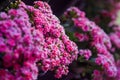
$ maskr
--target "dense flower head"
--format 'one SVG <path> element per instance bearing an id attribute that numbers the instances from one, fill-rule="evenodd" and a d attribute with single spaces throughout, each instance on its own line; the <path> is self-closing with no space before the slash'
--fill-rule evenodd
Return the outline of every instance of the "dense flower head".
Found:
<path id="1" fill-rule="evenodd" d="M 65 34 L 64 29 L 60 24 L 60 22 L 57 18 L 52 12 L 49 5 L 46 3 L 41 1 L 37 1 L 36 3 L 35 1 L 35 6 L 29 6 L 25 4 L 21 1 L 17 9 L 12 9 L 8 10 L 8 13 L 2 12 L 0 14 L 0 79 L 3 80 L 36 80 L 39 73 L 39 69 L 44 71 L 46 72 L 50 70 L 51 71 L 55 71 L 55 77 L 59 78 L 63 75 L 67 75 L 68 71 L 68 66 L 73 60 L 77 59 L 77 54 L 78 52 L 76 44 L 70 40 L 69 41 L 69 37 Z"/>
<path id="2" fill-rule="evenodd" d="M 111 41 L 116 48 L 119 49 L 120 47 L 120 33 L 119 26 L 115 26 L 117 27 L 113 27 L 116 28 L 113 30 L 115 31 L 110 33 L 110 37 Z"/>
<path id="3" fill-rule="evenodd" d="M 94 70 L 93 75 L 94 76 L 93 80 L 120 80 L 120 60 L 117 60 L 115 64 L 116 64 L 117 68 L 117 75 L 114 77 L 103 76 L 105 75 L 105 72 L 100 71 L 98 70 Z"/>
<path id="4" fill-rule="evenodd" d="M 84 49 L 80 50 L 79 49 L 79 53 L 82 57 L 83 55 L 87 61 L 92 55 L 91 51 L 89 49 L 83 50 Z"/>
<path id="5" fill-rule="evenodd" d="M 4 72 L 4 74 L 1 74 L 0 77 L 1 80 L 9 80 L 9 77 L 12 80 L 26 79 L 30 80 L 31 79 L 36 79 L 37 73 L 38 75 L 38 70 L 36 65 L 35 62 L 37 61 L 33 60 L 32 62 L 31 58 L 33 54 L 34 55 L 35 54 L 33 50 L 34 50 L 34 43 L 31 28 L 31 23 L 29 21 L 29 17 L 26 11 L 22 8 L 17 8 L 19 9 L 11 9 L 6 13 L 2 12 L 1 14 L 2 16 L 0 18 L 1 18 L 0 23 L 0 56 L 1 56 L 0 60 L 2 64 L 1 63 L 0 71 Z M 14 73 L 15 75 L 15 76 L 13 75 Z M 24 77 L 22 76 L 23 74 L 24 76 Z"/>
<path id="6" fill-rule="evenodd" d="M 80 47 L 80 55 L 82 55 L 87 58 L 88 60 L 91 58 L 95 58 L 95 62 L 96 64 L 101 66 L 103 69 L 106 75 L 110 77 L 115 77 L 117 73 L 117 69 L 115 65 L 113 56 L 111 55 L 109 51 L 111 48 L 111 44 L 109 36 L 98 26 L 93 22 L 89 20 L 89 19 L 85 17 L 85 13 L 81 11 L 75 7 L 72 7 L 68 9 L 65 13 L 63 17 L 64 17 L 64 21 L 63 22 L 64 24 L 68 24 L 67 22 L 71 20 L 72 21 L 71 24 L 73 24 L 74 29 L 73 33 L 76 38 L 78 39 L 77 43 L 79 47 L 83 46 L 79 44 L 84 43 L 88 45 L 82 48 L 82 50 Z M 86 53 L 87 54 L 89 53 L 89 57 L 88 54 L 87 57 L 86 57 Z M 86 49 L 88 50 L 90 51 L 86 51 Z"/>

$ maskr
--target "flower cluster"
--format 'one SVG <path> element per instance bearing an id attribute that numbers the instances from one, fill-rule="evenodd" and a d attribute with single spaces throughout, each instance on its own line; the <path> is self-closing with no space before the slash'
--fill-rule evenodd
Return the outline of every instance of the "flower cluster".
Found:
<path id="1" fill-rule="evenodd" d="M 90 60 L 89 59 L 92 55 L 91 51 L 88 49 L 84 50 L 82 48 L 79 52 L 80 55 L 85 57 L 86 60 Z"/>
<path id="2" fill-rule="evenodd" d="M 107 27 L 112 29 L 112 30 L 109 34 L 110 39 L 112 43 L 112 47 L 111 52 L 113 53 L 114 57 L 116 60 L 117 74 L 116 76 L 112 78 L 113 77 L 105 77 L 104 74 L 106 73 L 100 72 L 100 74 L 98 75 L 94 74 L 95 78 L 94 76 L 94 80 L 99 80 L 100 78 L 100 77 L 105 79 L 106 80 L 120 80 L 120 76 L 119 78 L 120 72 L 120 60 L 119 62 L 120 57 L 119 53 L 120 49 L 119 51 L 120 47 L 120 25 L 119 20 L 120 16 L 119 12 L 120 14 L 120 3 L 118 2 L 117 4 L 115 1 L 114 5 L 114 9 L 110 12 L 109 13 L 111 14 L 111 18 L 112 20 L 109 24 L 108 26 L 110 27 Z M 113 70 L 113 68 L 110 69 Z M 101 80 L 103 80 L 102 78 Z"/>
<path id="3" fill-rule="evenodd" d="M 118 26 L 117 26 L 113 28 L 114 32 L 111 32 L 110 35 L 111 42 L 112 42 L 115 48 L 120 49 L 120 27 Z"/>
<path id="4" fill-rule="evenodd" d="M 0 63 L 1 61 L 0 68 L 0 72 L 3 74 L 0 74 L 0 79 L 3 80 L 17 80 L 24 79 L 28 80 L 32 79 L 36 79 L 37 75 L 38 75 L 38 71 L 37 67 L 35 63 L 37 61 L 31 59 L 36 57 L 31 57 L 35 54 L 34 51 L 34 43 L 32 34 L 33 34 L 31 30 L 31 23 L 29 21 L 29 17 L 26 12 L 23 8 L 19 8 L 17 9 L 11 9 L 7 12 L 9 13 L 1 12 L 0 15 L 0 48 Z"/>
<path id="5" fill-rule="evenodd" d="M 109 76 L 109 77 L 115 77 L 117 73 L 117 69 L 115 65 L 113 56 L 110 54 L 109 50 L 111 49 L 111 42 L 110 42 L 109 36 L 107 36 L 107 34 L 99 27 L 95 23 L 89 20 L 88 18 L 85 17 L 85 13 L 76 8 L 76 7 L 72 7 L 67 10 L 65 13 L 63 17 L 64 17 L 64 20 L 63 22 L 65 26 L 65 24 L 69 24 L 67 22 L 69 22 L 71 20 L 71 24 L 73 24 L 73 26 L 74 28 L 73 29 L 75 30 L 73 31 L 74 36 L 78 39 L 78 42 L 76 42 L 78 44 L 79 47 L 81 47 L 82 45 L 79 45 L 79 44 L 82 44 L 82 41 L 84 44 L 83 46 L 86 44 L 87 44 L 85 47 L 82 48 L 82 49 L 80 48 L 80 52 L 82 53 L 80 55 L 82 54 L 83 55 L 88 59 L 89 59 L 90 56 L 91 56 L 91 58 L 94 58 L 95 59 L 95 63 L 98 65 L 102 66 L 102 69 L 103 69 L 107 76 Z M 82 50 L 82 49 L 89 49 L 90 51 L 84 51 L 84 50 Z M 89 55 L 85 55 L 89 53 Z M 70 29 L 69 29 L 68 32 Z M 85 52 L 88 52 L 88 53 Z M 78 42 L 80 42 L 78 43 Z M 92 55 L 91 54 L 92 53 Z"/>
<path id="6" fill-rule="evenodd" d="M 114 77 L 103 76 L 106 74 L 104 72 L 96 70 L 94 70 L 93 75 L 94 76 L 93 80 L 105 80 L 103 79 L 108 80 L 120 80 L 120 75 L 119 77 L 120 73 L 120 60 L 118 60 L 117 62 L 116 60 L 117 71 L 117 75 Z"/>
<path id="7" fill-rule="evenodd" d="M 49 70 L 53 70 L 55 67 L 56 71 L 56 75 L 54 75 L 58 78 L 62 76 L 62 74 L 65 74 L 65 76 L 68 72 L 68 67 L 65 65 L 69 65 L 74 59 L 77 59 L 77 53 L 78 53 L 76 44 L 68 39 L 70 38 L 66 36 L 63 28 L 60 24 L 60 21 L 53 15 L 51 10 L 49 6 L 48 5 L 48 4 L 41 2 L 35 2 L 35 6 L 39 7 L 37 8 L 39 9 L 31 8 L 27 8 L 29 9 L 32 14 L 33 12 L 33 17 L 35 24 L 36 28 L 42 32 L 44 36 L 44 42 L 45 40 L 44 48 L 46 52 L 45 54 L 47 54 L 47 57 L 44 57 L 42 60 L 42 70 L 46 71 Z M 44 5 L 41 5 L 42 4 Z"/>
<path id="8" fill-rule="evenodd" d="M 69 37 L 65 34 L 63 27 L 60 25 L 60 21 L 57 18 L 57 17 L 53 15 L 51 10 L 48 4 L 44 2 L 40 1 L 36 1 L 34 6 L 29 6 L 25 4 L 21 1 L 17 9 L 12 9 L 8 10 L 8 13 L 2 12 L 0 14 L 0 79 L 3 80 L 36 80 L 39 73 L 39 70 L 42 70 L 46 72 L 49 70 L 51 71 L 55 71 L 55 77 L 59 78 L 63 75 L 66 75 L 68 72 L 68 65 L 75 59 L 77 59 L 77 54 L 78 52 L 76 44 L 70 40 L 69 41 Z"/>

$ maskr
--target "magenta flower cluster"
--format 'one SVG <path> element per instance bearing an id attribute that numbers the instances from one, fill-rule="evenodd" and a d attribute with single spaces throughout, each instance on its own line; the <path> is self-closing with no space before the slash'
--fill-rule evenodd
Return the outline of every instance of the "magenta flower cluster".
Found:
<path id="1" fill-rule="evenodd" d="M 77 54 L 78 52 L 76 44 L 70 40 L 69 41 L 69 37 L 65 34 L 63 27 L 60 25 L 60 21 L 57 18 L 57 17 L 53 15 L 51 9 L 47 3 L 41 1 L 37 1 L 34 6 L 35 7 L 26 5 L 22 2 L 19 4 L 17 9 L 11 9 L 7 12 L 9 13 L 1 12 L 0 15 L 0 80 L 36 80 L 39 73 L 39 70 L 43 70 L 45 72 L 50 71 L 54 71 L 55 73 L 55 77 L 59 78 L 63 75 L 67 75 L 68 71 L 68 66 L 73 60 L 77 59 Z"/>
<path id="2" fill-rule="evenodd" d="M 118 26 L 114 27 L 113 28 L 114 32 L 111 32 L 109 36 L 110 36 L 111 41 L 113 44 L 115 48 L 120 49 L 120 27 Z"/>
<path id="3" fill-rule="evenodd" d="M 83 50 L 82 48 L 80 51 L 79 49 L 79 55 L 84 56 L 86 60 L 90 60 L 89 59 L 92 55 L 91 50 L 87 49 Z"/>
<path id="4" fill-rule="evenodd" d="M 104 72 L 98 70 L 94 70 L 93 75 L 94 76 L 93 80 L 120 80 L 120 75 L 119 77 L 120 73 L 120 60 L 117 60 L 119 61 L 115 61 L 117 62 L 115 63 L 117 67 L 117 75 L 114 77 L 109 77 L 104 75 Z"/>
<path id="5" fill-rule="evenodd" d="M 85 13 L 81 11 L 75 7 L 72 7 L 68 9 L 65 13 L 65 15 L 64 13 L 66 19 L 71 20 L 72 20 L 74 24 L 73 26 L 78 30 L 74 31 L 74 35 L 78 40 L 80 42 L 84 42 L 88 44 L 88 45 L 89 46 L 84 49 L 80 49 L 80 55 L 84 55 L 84 56 L 88 61 L 91 58 L 95 58 L 95 63 L 100 66 L 102 67 L 103 71 L 103 73 L 110 77 L 115 77 L 117 74 L 117 70 L 114 59 L 111 53 L 110 54 L 111 44 L 110 39 L 108 35 L 99 27 L 93 22 L 89 20 L 89 19 L 85 17 Z M 103 80 L 101 79 L 97 78 L 100 80 Z M 96 73 L 98 73 L 97 71 Z M 95 78 L 94 80 L 96 80 Z M 94 56 L 95 55 L 97 56 Z"/>

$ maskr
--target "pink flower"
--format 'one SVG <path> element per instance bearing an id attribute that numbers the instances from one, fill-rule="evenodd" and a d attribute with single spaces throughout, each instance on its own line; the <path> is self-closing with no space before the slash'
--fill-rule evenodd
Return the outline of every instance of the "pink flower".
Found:
<path id="1" fill-rule="evenodd" d="M 90 50 L 88 49 L 84 50 L 79 50 L 79 53 L 80 55 L 85 57 L 87 61 L 92 55 L 92 54 Z"/>
<path id="2" fill-rule="evenodd" d="M 1 12 L 0 15 L 1 18 L 4 19 L 9 18 L 9 17 L 5 12 Z"/>
<path id="3" fill-rule="evenodd" d="M 8 13 L 9 14 L 13 16 L 16 16 L 17 15 L 17 11 L 14 9 L 10 9 Z"/>
<path id="4" fill-rule="evenodd" d="M 67 75 L 68 71 L 68 67 L 67 67 L 73 60 L 77 59 L 78 50 L 76 44 L 70 40 L 66 34 L 65 33 L 63 26 L 60 25 L 60 22 L 57 17 L 53 15 L 50 7 L 47 3 L 40 1 L 36 1 L 34 6 L 29 6 L 27 5 L 22 2 L 19 3 L 17 9 L 9 9 L 7 13 L 1 12 L 3 13 L 0 13 L 0 18 L 2 18 L 0 21 L 0 57 L 1 61 L 1 65 L 0 70 L 4 72 L 4 75 L 0 74 L 0 79 L 5 80 L 36 80 L 39 73 L 38 72 L 38 68 L 44 71 L 45 72 L 49 71 L 53 71 L 56 72 L 57 78 L 63 77 L 61 76 L 63 75 Z"/>
<path id="5" fill-rule="evenodd" d="M 76 33 L 75 31 L 74 36 L 77 37 L 80 42 L 84 41 L 88 41 L 88 39 L 89 39 L 87 35 L 81 34 L 77 32 Z"/>
<path id="6" fill-rule="evenodd" d="M 87 61 L 89 58 L 93 59 L 91 58 L 95 59 L 95 64 L 96 64 L 102 67 L 103 71 L 103 73 L 106 75 L 104 76 L 115 77 L 117 73 L 117 70 L 114 59 L 110 52 L 112 45 L 110 41 L 110 39 L 108 35 L 98 26 L 93 22 L 89 20 L 89 19 L 82 14 L 84 13 L 83 12 L 79 10 L 79 9 L 75 7 L 72 7 L 70 8 L 66 11 L 64 16 L 66 17 L 66 23 L 64 20 L 64 24 L 68 24 L 68 23 L 67 19 L 75 24 L 72 25 L 74 29 L 74 31 L 73 31 L 75 35 L 74 35 L 78 40 L 78 42 L 76 42 L 80 48 L 79 47 L 80 51 L 79 52 L 80 56 L 86 57 L 85 58 Z M 94 80 L 102 80 L 102 75 L 99 76 L 94 78 Z M 115 40 L 114 39 L 113 37 L 113 40 L 117 43 L 118 37 L 119 36 L 117 36 Z M 74 15 L 68 14 L 70 13 L 74 13 Z M 117 35 L 118 35 L 120 35 L 118 32 Z M 84 16 L 82 16 L 79 15 L 83 15 Z M 82 42 L 83 46 L 81 44 Z M 87 36 L 87 40 L 86 38 Z M 99 77 L 100 77 L 101 77 L 100 79 Z"/>

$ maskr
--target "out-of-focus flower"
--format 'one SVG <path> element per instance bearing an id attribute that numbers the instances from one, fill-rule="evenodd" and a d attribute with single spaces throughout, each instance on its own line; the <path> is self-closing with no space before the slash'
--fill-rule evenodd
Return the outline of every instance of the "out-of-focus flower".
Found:
<path id="1" fill-rule="evenodd" d="M 77 8 L 76 7 L 72 7 L 68 9 L 63 16 L 66 19 L 63 21 L 64 25 L 67 24 L 69 24 L 70 19 L 71 20 L 71 24 L 74 24 L 69 28 L 74 27 L 73 29 L 74 29 L 73 33 L 75 34 L 75 38 L 79 39 L 78 40 L 78 43 L 76 40 L 76 44 L 77 43 L 80 50 L 79 54 L 84 56 L 88 61 L 93 58 L 95 59 L 95 64 L 96 64 L 102 67 L 103 71 L 104 74 L 105 72 L 105 75 L 111 77 L 115 77 L 117 73 L 117 68 L 116 68 L 114 59 L 110 52 L 111 48 L 111 44 L 109 36 L 98 26 L 93 22 L 89 20 L 89 19 L 85 17 L 85 13 L 81 11 Z M 83 47 L 85 43 L 87 45 L 81 49 L 82 45 L 79 44 L 83 44 Z M 68 28 L 68 31 L 66 27 L 66 29 L 68 32 L 69 30 Z M 103 78 L 99 79 L 97 80 L 103 80 L 101 79 Z"/>

